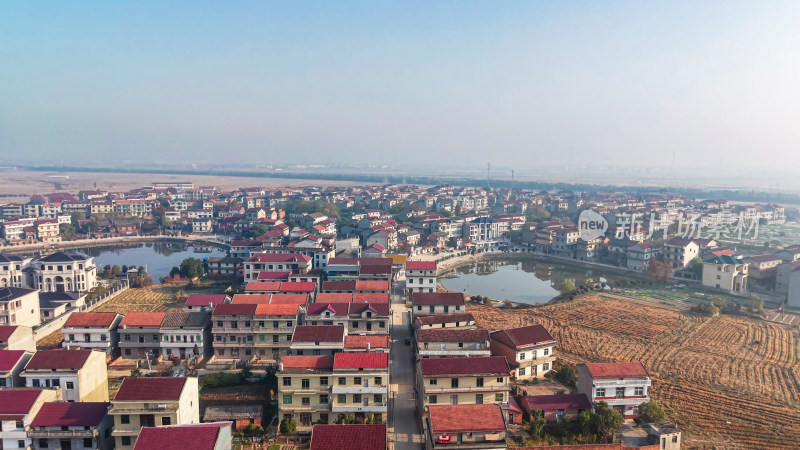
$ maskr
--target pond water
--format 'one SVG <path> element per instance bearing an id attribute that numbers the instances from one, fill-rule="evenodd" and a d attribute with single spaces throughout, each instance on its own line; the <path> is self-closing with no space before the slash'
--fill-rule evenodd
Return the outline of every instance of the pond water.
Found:
<path id="1" fill-rule="evenodd" d="M 601 271 L 540 261 L 481 261 L 463 266 L 441 275 L 439 282 L 449 290 L 465 292 L 472 295 L 479 295 L 498 300 L 506 300 L 519 303 L 536 304 L 546 303 L 560 294 L 557 288 L 565 279 L 569 279 L 579 286 L 589 281 L 596 283 L 607 281 L 607 275 Z"/>
<path id="2" fill-rule="evenodd" d="M 105 265 L 112 265 L 145 266 L 148 273 L 152 275 L 154 283 L 160 283 L 159 278 L 168 275 L 173 266 L 179 266 L 184 259 L 191 257 L 201 259 L 225 256 L 226 252 L 216 247 L 206 246 L 198 246 L 190 244 L 173 242 L 150 242 L 111 247 L 96 247 L 71 249 L 66 251 L 76 251 L 93 257 L 99 273 Z"/>

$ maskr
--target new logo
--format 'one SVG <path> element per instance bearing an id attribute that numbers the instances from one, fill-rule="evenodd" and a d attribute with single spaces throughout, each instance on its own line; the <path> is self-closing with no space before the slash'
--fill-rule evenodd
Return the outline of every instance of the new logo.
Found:
<path id="1" fill-rule="evenodd" d="M 578 223 L 580 238 L 586 241 L 590 241 L 600 237 L 604 236 L 608 228 L 608 222 L 600 214 L 588 209 L 581 212 Z"/>

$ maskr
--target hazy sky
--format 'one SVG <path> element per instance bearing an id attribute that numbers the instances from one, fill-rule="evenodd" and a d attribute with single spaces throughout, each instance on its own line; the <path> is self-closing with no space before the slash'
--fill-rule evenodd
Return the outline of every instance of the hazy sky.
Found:
<path id="1" fill-rule="evenodd" d="M 61 2 L 0 1 L 0 161 L 40 159 L 76 163 L 81 161 L 183 159 L 229 162 L 347 162 L 485 164 L 528 166 L 568 162 L 571 147 L 573 161 L 671 165 L 673 151 L 679 165 L 709 164 L 716 169 L 724 153 L 725 167 L 775 165 L 786 167 L 800 163 L 800 1 L 645 1 L 395 2 L 135 1 Z"/>

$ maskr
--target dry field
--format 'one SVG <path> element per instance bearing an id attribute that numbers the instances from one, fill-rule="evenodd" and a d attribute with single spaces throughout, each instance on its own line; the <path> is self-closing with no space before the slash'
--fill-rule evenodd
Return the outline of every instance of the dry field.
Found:
<path id="1" fill-rule="evenodd" d="M 193 292 L 204 293 L 215 293 L 222 292 L 223 286 L 214 289 L 210 289 L 194 291 L 185 290 L 179 287 L 158 285 L 148 288 L 131 288 L 122 293 L 96 308 L 93 312 L 116 312 L 124 315 L 132 311 L 143 312 L 181 310 L 186 299 L 176 301 L 175 296 L 176 292 L 183 291 L 185 296 Z"/>
<path id="2" fill-rule="evenodd" d="M 483 306 L 471 306 L 468 311 L 474 314 L 479 326 L 494 329 L 540 323 L 547 328 L 558 342 L 557 356 L 569 363 L 640 360 L 653 378 L 652 396 L 685 431 L 684 448 L 798 448 L 800 440 L 800 367 L 798 363 L 798 337 L 787 325 L 728 316 L 714 318 L 702 317 L 619 299 L 590 298 L 572 302 L 520 310 L 504 310 Z"/>

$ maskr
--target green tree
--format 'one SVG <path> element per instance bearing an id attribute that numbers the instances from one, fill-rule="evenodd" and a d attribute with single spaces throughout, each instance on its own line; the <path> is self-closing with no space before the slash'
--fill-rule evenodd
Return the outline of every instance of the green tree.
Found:
<path id="1" fill-rule="evenodd" d="M 557 379 L 563 383 L 571 386 L 575 386 L 578 378 L 575 369 L 571 366 L 567 365 L 563 365 L 555 374 L 556 379 Z"/>
<path id="2" fill-rule="evenodd" d="M 135 378 L 140 377 L 142 376 L 141 371 L 139 368 L 135 368 L 131 370 L 130 375 L 130 376 Z"/>
<path id="3" fill-rule="evenodd" d="M 78 225 L 79 221 L 87 219 L 86 218 L 86 214 L 83 212 L 78 211 L 80 212 L 73 212 L 71 215 L 71 223 L 74 225 Z"/>
<path id="4" fill-rule="evenodd" d="M 592 418 L 590 413 L 586 411 L 580 411 L 577 416 L 577 421 L 580 431 L 583 436 L 587 436 L 591 435 L 592 431 Z"/>
<path id="5" fill-rule="evenodd" d="M 121 268 L 120 266 L 115 264 L 111 268 L 111 274 L 117 276 L 121 274 Z"/>
<path id="6" fill-rule="evenodd" d="M 294 433 L 297 427 L 297 424 L 294 419 L 290 418 L 284 418 L 280 424 L 280 430 L 281 434 L 290 434 Z"/>
<path id="7" fill-rule="evenodd" d="M 172 266 L 174 267 L 170 270 L 169 275 L 171 277 L 175 275 L 180 275 L 181 271 L 179 267 L 175 266 Z"/>
<path id="8" fill-rule="evenodd" d="M 641 415 L 640 419 L 645 423 L 654 423 L 661 422 L 667 419 L 666 413 L 662 409 L 659 404 L 652 400 L 647 402 L 642 403 L 638 406 L 639 414 Z"/>
<path id="9" fill-rule="evenodd" d="M 595 409 L 595 413 L 592 417 L 592 427 L 596 435 L 607 437 L 608 434 L 621 428 L 624 423 L 624 418 L 621 413 L 609 407 L 607 403 L 603 401 L 597 403 Z"/>
<path id="10" fill-rule="evenodd" d="M 698 279 L 702 278 L 703 262 L 701 257 L 696 257 L 690 261 L 688 268 Z"/>
<path id="11" fill-rule="evenodd" d="M 565 279 L 559 284 L 558 289 L 562 294 L 567 294 L 572 293 L 576 289 L 575 285 L 573 281 L 569 279 Z"/>
<path id="12" fill-rule="evenodd" d="M 181 276 L 189 278 L 199 277 L 204 274 L 204 269 L 202 260 L 196 258 L 190 257 L 182 261 L 180 267 L 180 272 Z"/>
<path id="13" fill-rule="evenodd" d="M 240 367 L 239 376 L 240 377 L 242 382 L 244 382 L 249 378 L 251 378 L 253 374 L 252 371 L 252 367 L 248 362 L 244 361 L 240 363 Z"/>
<path id="14" fill-rule="evenodd" d="M 269 231 L 268 227 L 263 224 L 256 224 L 251 226 L 246 234 L 247 238 L 255 238 L 264 234 Z"/>
<path id="15" fill-rule="evenodd" d="M 532 409 L 531 414 L 530 431 L 531 435 L 537 438 L 541 437 L 546 422 L 541 411 L 537 409 Z"/>
<path id="16" fill-rule="evenodd" d="M 98 227 L 98 225 L 96 221 L 91 221 L 86 224 L 86 227 L 87 231 L 92 232 L 93 232 L 97 231 Z"/>
<path id="17" fill-rule="evenodd" d="M 745 302 L 745 304 L 750 311 L 756 313 L 761 313 L 763 310 L 763 300 L 754 294 L 751 294 Z"/>

